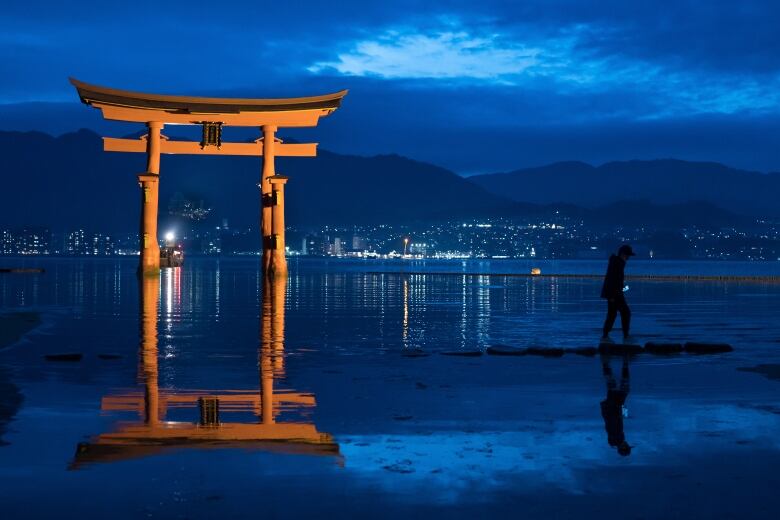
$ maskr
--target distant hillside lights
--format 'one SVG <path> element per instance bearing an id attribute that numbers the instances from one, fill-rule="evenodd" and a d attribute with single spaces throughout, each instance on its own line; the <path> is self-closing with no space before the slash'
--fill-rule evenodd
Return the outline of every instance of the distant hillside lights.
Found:
<path id="1" fill-rule="evenodd" d="M 0 230 L 0 255 L 43 255 L 88 256 L 137 255 L 138 251 L 131 246 L 127 247 L 128 237 L 117 238 L 104 233 L 90 232 L 81 229 L 54 234 L 47 228 L 43 227 L 28 227 Z"/>
<path id="2" fill-rule="evenodd" d="M 604 260 L 618 243 L 631 242 L 642 258 L 655 259 L 779 260 L 780 256 L 780 223 L 765 223 L 760 228 L 731 226 L 714 228 L 689 225 L 671 229 L 653 229 L 643 223 L 637 225 L 589 226 L 573 220 L 557 222 L 547 214 L 519 219 L 497 218 L 470 221 L 435 222 L 400 225 L 375 224 L 340 226 L 324 225 L 319 228 L 290 228 L 287 255 L 363 258 L 404 258 L 412 260 L 421 258 L 564 259 Z M 136 233 L 116 234 L 89 232 L 83 229 L 52 234 L 46 228 L 26 226 L 18 229 L 0 229 L 0 255 L 55 255 L 78 256 L 138 255 Z M 223 226 L 206 226 L 192 232 L 182 232 L 181 240 L 183 249 L 190 255 L 258 255 L 259 247 L 257 228 L 228 228 L 223 221 Z"/>
<path id="3" fill-rule="evenodd" d="M 24 227 L 13 230 L 4 229 L 0 234 L 0 252 L 5 255 L 45 255 L 50 254 L 51 246 L 51 233 L 47 228 L 41 227 Z"/>
<path id="4" fill-rule="evenodd" d="M 409 245 L 409 249 L 408 251 L 410 255 L 417 256 L 425 257 L 429 255 L 429 250 L 431 247 L 428 243 L 420 242 L 414 242 Z"/>
<path id="5" fill-rule="evenodd" d="M 203 199 L 197 201 L 186 198 L 181 192 L 176 192 L 171 198 L 168 205 L 168 214 L 194 221 L 202 221 L 206 219 L 211 212 L 211 208 L 207 207 Z"/>
<path id="6" fill-rule="evenodd" d="M 66 241 L 63 253 L 67 255 L 76 256 L 108 256 L 116 254 L 114 241 L 111 236 L 100 233 L 88 233 L 81 229 L 71 232 L 66 235 Z"/>
<path id="7" fill-rule="evenodd" d="M 0 233 L 0 254 L 7 255 L 13 254 L 13 241 L 12 236 L 10 231 L 6 230 L 2 230 Z"/>

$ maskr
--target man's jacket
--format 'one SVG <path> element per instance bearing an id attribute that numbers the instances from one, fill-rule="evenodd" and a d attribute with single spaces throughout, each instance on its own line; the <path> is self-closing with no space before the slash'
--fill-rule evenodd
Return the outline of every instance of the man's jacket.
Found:
<path id="1" fill-rule="evenodd" d="M 611 299 L 620 297 L 623 293 L 624 281 L 624 270 L 626 262 L 620 257 L 613 254 L 610 257 L 601 293 L 601 298 Z"/>

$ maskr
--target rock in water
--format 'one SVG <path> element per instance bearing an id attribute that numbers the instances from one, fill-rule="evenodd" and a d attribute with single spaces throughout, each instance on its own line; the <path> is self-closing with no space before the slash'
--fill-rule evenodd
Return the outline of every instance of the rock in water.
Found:
<path id="1" fill-rule="evenodd" d="M 569 348 L 565 349 L 565 352 L 583 356 L 595 356 L 598 352 L 598 348 L 594 347 L 576 347 L 574 348 Z"/>
<path id="2" fill-rule="evenodd" d="M 49 361 L 64 361 L 73 362 L 80 361 L 84 356 L 80 353 L 62 353 L 58 354 L 49 354 L 45 355 L 45 359 Z"/>
<path id="3" fill-rule="evenodd" d="M 647 342 L 644 347 L 647 352 L 655 354 L 669 354 L 678 353 L 683 351 L 683 345 L 680 343 L 666 342 L 668 343 L 660 342 Z"/>
<path id="4" fill-rule="evenodd" d="M 520 348 L 504 345 L 495 345 L 487 348 L 487 354 L 491 355 L 504 356 L 522 356 L 527 354 L 526 349 Z"/>
<path id="5" fill-rule="evenodd" d="M 409 357 L 414 358 L 421 357 L 425 357 L 429 356 L 429 354 L 423 351 L 414 349 L 416 350 L 408 350 L 405 351 L 400 354 L 404 357 Z"/>
<path id="6" fill-rule="evenodd" d="M 564 354 L 564 348 L 548 348 L 534 347 L 530 347 L 525 351 L 529 355 L 536 355 L 546 357 L 562 357 Z"/>
<path id="7" fill-rule="evenodd" d="M 683 346 L 686 352 L 699 354 L 704 353 L 721 353 L 734 351 L 731 345 L 723 343 L 712 343 L 692 342 L 688 342 Z"/>
<path id="8" fill-rule="evenodd" d="M 482 352 L 478 350 L 462 350 L 458 351 L 445 351 L 441 352 L 442 355 L 449 356 L 474 357 L 482 356 Z"/>
<path id="9" fill-rule="evenodd" d="M 609 343 L 600 343 L 598 350 L 601 353 L 607 354 L 626 355 L 642 353 L 643 349 L 642 346 L 637 344 Z"/>

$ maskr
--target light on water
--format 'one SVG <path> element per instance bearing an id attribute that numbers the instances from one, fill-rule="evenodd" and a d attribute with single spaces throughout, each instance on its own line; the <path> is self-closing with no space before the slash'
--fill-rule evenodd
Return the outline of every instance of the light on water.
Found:
<path id="1" fill-rule="evenodd" d="M 161 277 L 136 278 L 133 260 L 41 260 L 45 275 L 0 276 L 0 304 L 4 314 L 28 310 L 42 322 L 19 342 L 0 350 L 0 493 L 7 518 L 68 515 L 87 517 L 208 517 L 229 512 L 231 517 L 327 515 L 347 516 L 508 515 L 586 517 L 643 504 L 641 511 L 625 509 L 627 516 L 768 516 L 776 507 L 779 415 L 776 317 L 780 302 L 776 282 L 631 280 L 628 296 L 634 316 L 633 330 L 640 341 L 707 341 L 732 343 L 735 352 L 713 355 L 586 356 L 568 352 L 561 357 L 477 355 L 494 346 L 576 349 L 597 346 L 605 310 L 598 278 L 556 278 L 492 275 L 531 272 L 525 263 L 292 261 L 289 279 L 265 284 L 253 259 L 190 259 L 183 268 L 163 270 Z M 560 262 L 541 266 L 542 273 L 603 271 L 603 264 Z M 741 265 L 746 274 L 772 275 L 773 266 Z M 654 263 L 665 275 L 698 266 Z M 80 361 L 45 360 L 51 354 L 82 354 Z M 636 263 L 628 271 L 639 275 L 651 267 Z M 712 264 L 699 264 L 702 274 L 714 274 Z"/>

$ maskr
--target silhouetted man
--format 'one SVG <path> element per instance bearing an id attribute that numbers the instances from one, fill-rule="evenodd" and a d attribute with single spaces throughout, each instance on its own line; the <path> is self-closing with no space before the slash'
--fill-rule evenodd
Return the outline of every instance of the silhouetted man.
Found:
<path id="1" fill-rule="evenodd" d="M 608 305 L 607 316 L 603 328 L 602 342 L 610 342 L 609 334 L 613 327 L 618 311 L 621 316 L 621 322 L 624 341 L 630 338 L 629 334 L 631 313 L 624 296 L 624 270 L 628 258 L 635 255 L 630 245 L 622 245 L 616 254 L 610 257 L 600 297 L 607 299 Z"/>
<path id="2" fill-rule="evenodd" d="M 606 399 L 600 403 L 602 416 L 604 420 L 608 443 L 611 447 L 615 447 L 621 456 L 628 456 L 631 452 L 631 447 L 625 439 L 623 418 L 625 404 L 630 388 L 628 356 L 624 354 L 621 372 L 621 378 L 618 386 L 610 365 L 611 356 L 603 353 L 601 357 L 603 374 L 605 378 L 607 391 Z"/>

